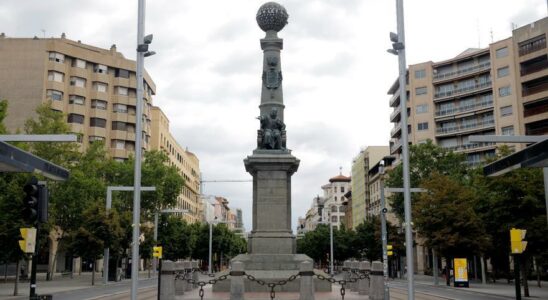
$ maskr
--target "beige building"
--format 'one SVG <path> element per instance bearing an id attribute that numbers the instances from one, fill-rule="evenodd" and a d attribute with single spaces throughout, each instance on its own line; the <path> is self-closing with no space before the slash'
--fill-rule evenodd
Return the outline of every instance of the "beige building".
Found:
<path id="1" fill-rule="evenodd" d="M 366 218 L 373 216 L 380 216 L 382 207 L 381 206 L 381 181 L 386 179 L 385 175 L 380 173 L 380 169 L 381 161 L 384 161 L 384 174 L 386 174 L 394 167 L 395 157 L 391 156 L 385 156 L 378 161 L 372 162 L 372 166 L 368 172 L 368 180 L 369 198 L 365 206 L 366 214 Z M 387 210 L 386 217 L 387 221 L 394 225 L 398 225 L 399 223 L 396 216 L 392 211 L 391 206 L 388 200 L 391 195 L 392 194 L 385 191 L 384 198 L 385 196 L 385 206 Z M 386 188 L 386 184 L 383 181 L 382 185 Z"/>
<path id="2" fill-rule="evenodd" d="M 74 133 L 80 134 L 79 142 L 84 150 L 91 142 L 99 140 L 104 141 L 112 157 L 119 160 L 127 159 L 129 154 L 135 151 L 136 85 L 135 61 L 126 59 L 113 45 L 109 50 L 99 48 L 61 37 L 44 39 L 34 38 L 7 38 L 3 33 L 0 37 L 0 98 L 8 100 L 9 104 L 5 125 L 12 132 L 23 128 L 25 120 L 35 115 L 35 107 L 51 99 L 52 108 L 66 114 L 68 123 Z M 150 150 L 152 97 L 155 93 L 155 84 L 145 71 L 144 77 L 145 87 L 143 110 L 144 117 L 143 130 L 143 149 Z"/>
<path id="3" fill-rule="evenodd" d="M 181 193 L 177 199 L 177 208 L 189 211 L 181 216 L 190 223 L 201 222 L 203 214 L 203 208 L 200 196 L 200 177 L 199 160 L 195 154 L 181 147 L 169 131 L 169 120 L 159 107 L 153 106 L 151 109 L 151 114 L 152 120 L 151 124 L 152 133 L 150 143 L 151 150 L 162 150 L 168 155 L 171 165 L 176 167 L 185 180 L 185 184 Z"/>
<path id="4" fill-rule="evenodd" d="M 367 218 L 367 206 L 370 205 L 369 170 L 385 156 L 389 155 L 389 146 L 370 146 L 363 150 L 353 159 L 352 168 L 352 180 L 351 184 L 352 196 L 352 218 L 353 228 L 355 228 Z"/>
<path id="5" fill-rule="evenodd" d="M 407 83 L 408 105 L 407 104 L 409 143 L 416 144 L 424 142 L 428 139 L 445 148 L 467 154 L 468 163 L 474 165 L 479 163 L 487 157 L 495 155 L 496 145 L 492 143 L 477 143 L 468 141 L 469 135 L 536 135 L 548 133 L 548 67 L 546 43 L 546 33 L 548 29 L 548 17 L 514 30 L 512 37 L 492 43 L 485 49 L 469 49 L 451 59 L 439 62 L 426 62 L 408 66 Z M 397 155 L 401 153 L 401 118 L 399 84 L 397 80 L 388 91 L 391 96 L 389 103 L 394 109 L 389 120 L 395 124 L 391 132 L 390 152 Z M 517 150 L 525 146 L 519 144 L 509 145 Z"/>

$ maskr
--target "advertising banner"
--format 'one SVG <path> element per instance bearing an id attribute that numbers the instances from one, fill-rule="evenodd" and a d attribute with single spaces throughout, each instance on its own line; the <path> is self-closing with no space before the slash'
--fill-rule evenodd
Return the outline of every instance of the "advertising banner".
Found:
<path id="1" fill-rule="evenodd" d="M 457 287 L 469 287 L 469 282 L 467 268 L 467 259 L 465 258 L 455 258 L 454 261 L 454 286 Z"/>

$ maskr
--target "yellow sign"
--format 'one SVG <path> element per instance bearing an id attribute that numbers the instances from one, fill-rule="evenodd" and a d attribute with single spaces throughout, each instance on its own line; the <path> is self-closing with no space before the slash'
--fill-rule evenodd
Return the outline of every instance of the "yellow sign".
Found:
<path id="1" fill-rule="evenodd" d="M 514 254 L 520 254 L 524 252 L 526 248 L 527 244 L 527 242 L 522 240 L 524 239 L 526 234 L 526 230 L 524 230 L 512 228 L 510 231 L 511 253 Z"/>
<path id="2" fill-rule="evenodd" d="M 156 257 L 161 259 L 162 257 L 162 247 L 160 246 L 154 246 L 153 249 L 153 257 Z"/>
<path id="3" fill-rule="evenodd" d="M 462 282 L 468 282 L 467 265 L 467 259 L 465 258 L 455 258 L 454 261 L 454 271 L 455 269 L 454 275 L 454 279 L 455 283 Z"/>
<path id="4" fill-rule="evenodd" d="M 19 240 L 19 245 L 21 249 L 24 253 L 33 253 L 35 252 L 36 232 L 36 228 L 20 228 L 20 230 L 21 236 L 23 240 Z"/>

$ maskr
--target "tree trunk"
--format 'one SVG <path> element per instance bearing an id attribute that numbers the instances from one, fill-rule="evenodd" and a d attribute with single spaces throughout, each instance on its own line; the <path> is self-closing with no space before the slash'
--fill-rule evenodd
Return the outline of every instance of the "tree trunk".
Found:
<path id="1" fill-rule="evenodd" d="M 522 257 L 520 260 L 522 275 L 522 283 L 524 290 L 524 297 L 529 297 L 528 277 L 528 266 L 529 264 L 527 263 L 528 259 L 527 257 Z"/>
<path id="2" fill-rule="evenodd" d="M 92 287 L 95 283 L 95 272 L 96 260 L 94 257 L 92 264 Z"/>
<path id="3" fill-rule="evenodd" d="M 535 257 L 535 263 L 537 279 L 537 285 L 540 289 L 541 287 L 541 279 L 539 265 L 539 261 L 538 257 Z"/>
<path id="4" fill-rule="evenodd" d="M 17 296 L 18 294 L 18 286 L 19 280 L 20 264 L 20 260 L 18 259 L 16 263 L 16 267 L 15 271 L 16 273 L 15 277 L 14 290 L 13 296 Z"/>
<path id="5" fill-rule="evenodd" d="M 7 275 L 8 263 L 6 260 L 5 264 L 4 273 L 4 278 L 5 276 L 4 280 L 6 284 L 7 282 Z"/>
<path id="6" fill-rule="evenodd" d="M 450 265 L 451 261 L 450 257 L 446 257 L 446 285 L 449 286 L 450 286 Z"/>

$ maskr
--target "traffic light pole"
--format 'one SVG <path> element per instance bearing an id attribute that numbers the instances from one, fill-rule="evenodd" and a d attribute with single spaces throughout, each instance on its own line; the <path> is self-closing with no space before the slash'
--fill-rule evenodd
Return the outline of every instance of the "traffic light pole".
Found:
<path id="1" fill-rule="evenodd" d="M 515 284 L 516 300 L 521 300 L 521 296 L 520 279 L 520 275 L 519 258 L 519 254 L 515 254 L 513 255 L 514 261 L 514 278 Z"/>
<path id="2" fill-rule="evenodd" d="M 36 225 L 36 236 L 35 247 L 35 251 L 31 257 L 31 269 L 30 288 L 29 299 L 32 300 L 37 298 L 36 291 L 36 275 L 37 259 L 37 255 L 36 255 L 39 250 L 39 232 L 40 222 L 38 221 Z"/>

